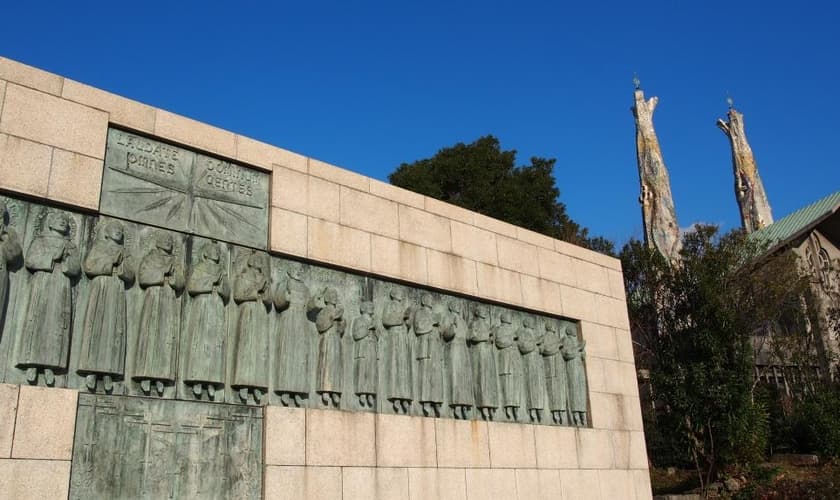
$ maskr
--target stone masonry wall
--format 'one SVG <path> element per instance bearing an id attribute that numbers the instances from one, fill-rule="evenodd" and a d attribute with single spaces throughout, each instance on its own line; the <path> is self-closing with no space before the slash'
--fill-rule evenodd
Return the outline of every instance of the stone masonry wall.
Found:
<path id="1" fill-rule="evenodd" d="M 650 498 L 650 492 L 638 392 L 620 264 L 618 260 L 414 193 L 370 178 L 0 57 L 0 189 L 93 212 L 98 211 L 107 129 L 110 124 L 209 152 L 264 170 L 272 175 L 269 251 L 579 320 L 587 347 L 587 375 L 590 391 L 592 429 L 581 429 L 411 418 L 267 407 L 265 498 L 280 498 L 289 491 L 305 491 L 325 499 L 310 487 L 341 487 L 343 498 L 370 497 L 361 487 L 375 487 L 382 498 L 391 487 L 413 498 L 430 498 L 422 492 L 446 483 L 440 498 L 486 498 L 481 488 L 491 488 L 496 498 L 526 497 L 534 484 L 545 485 L 544 491 L 562 490 L 564 498 Z M 76 396 L 69 390 L 3 386 L 0 401 L 0 491 L 20 491 L 18 498 L 66 498 L 71 450 L 49 451 L 59 442 L 71 443 Z M 345 426 L 376 437 L 321 461 L 314 443 L 332 433 L 333 426 Z M 70 428 L 39 422 L 38 407 L 52 408 L 52 399 L 61 401 L 60 411 L 70 411 Z M 419 444 L 391 449 L 381 436 L 391 434 L 396 442 Z M 472 448 L 479 450 L 467 462 L 459 462 L 456 456 Z M 281 432 L 283 439 L 272 444 L 271 432 Z M 503 456 L 516 459 L 508 463 L 498 450 L 514 447 Z M 465 443 L 448 451 L 450 443 Z"/>

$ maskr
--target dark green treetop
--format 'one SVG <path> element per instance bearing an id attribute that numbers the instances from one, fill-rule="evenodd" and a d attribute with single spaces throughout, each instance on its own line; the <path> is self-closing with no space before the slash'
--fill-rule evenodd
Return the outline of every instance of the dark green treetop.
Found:
<path id="1" fill-rule="evenodd" d="M 388 176 L 392 184 L 556 238 L 609 254 L 613 254 L 613 243 L 601 237 L 590 237 L 588 230 L 570 218 L 563 203 L 558 200 L 560 194 L 553 172 L 556 160 L 536 157 L 530 158 L 530 165 L 516 166 L 516 150 L 503 150 L 497 137 L 486 135 L 469 144 L 460 143 L 439 150 L 433 157 L 402 164 Z"/>

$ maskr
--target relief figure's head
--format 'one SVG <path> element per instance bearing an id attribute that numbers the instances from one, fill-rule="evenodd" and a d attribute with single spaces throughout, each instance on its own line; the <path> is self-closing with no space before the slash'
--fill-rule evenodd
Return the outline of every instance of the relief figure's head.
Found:
<path id="1" fill-rule="evenodd" d="M 454 313 L 459 314 L 461 313 L 461 305 L 460 301 L 454 300 L 450 302 L 448 307 L 450 311 Z"/>
<path id="2" fill-rule="evenodd" d="M 105 227 L 103 237 L 108 239 L 118 244 L 122 244 L 124 240 L 124 229 L 121 223 L 117 221 L 109 221 Z"/>
<path id="3" fill-rule="evenodd" d="M 204 246 L 202 250 L 202 256 L 204 260 L 209 261 L 215 263 L 219 263 L 221 258 L 221 253 L 219 248 L 216 244 L 212 242 L 207 242 Z"/>
<path id="4" fill-rule="evenodd" d="M 433 296 L 429 293 L 424 293 L 421 297 L 421 306 L 429 308 L 431 308 L 433 304 L 434 300 Z"/>
<path id="5" fill-rule="evenodd" d="M 172 254 L 174 247 L 174 241 L 172 235 L 163 232 L 159 232 L 155 238 L 155 244 L 157 248 L 167 254 Z"/>
<path id="6" fill-rule="evenodd" d="M 329 305 L 338 305 L 338 293 L 336 289 L 329 286 L 324 292 L 323 296 L 324 298 L 324 302 Z"/>
<path id="7" fill-rule="evenodd" d="M 66 214 L 58 212 L 52 212 L 48 217 L 48 228 L 64 236 L 69 235 L 70 229 L 70 225 L 68 217 Z"/>
<path id="8" fill-rule="evenodd" d="M 500 316 L 500 319 L 501 323 L 506 324 L 511 324 L 512 322 L 512 315 L 510 311 L 503 311 Z"/>
<path id="9" fill-rule="evenodd" d="M 372 315 L 374 312 L 374 303 L 371 301 L 365 301 L 360 304 L 360 308 L 359 309 L 361 314 L 366 315 Z"/>
<path id="10" fill-rule="evenodd" d="M 534 321 L 532 317 L 530 316 L 524 316 L 522 320 L 523 327 L 530 329 L 534 328 Z"/>
<path id="11" fill-rule="evenodd" d="M 487 319 L 489 314 L 489 311 L 486 306 L 481 305 L 476 308 L 475 312 L 475 316 L 482 319 Z"/>
<path id="12" fill-rule="evenodd" d="M 252 252 L 247 261 L 247 267 L 258 271 L 262 274 L 264 271 L 264 261 L 263 256 L 256 252 Z"/>
<path id="13" fill-rule="evenodd" d="M 300 264 L 296 263 L 292 263 L 289 267 L 287 271 L 287 275 L 292 279 L 296 281 L 302 281 L 303 273 L 303 268 Z"/>
<path id="14" fill-rule="evenodd" d="M 404 293 L 402 289 L 400 288 L 392 288 L 389 293 L 391 299 L 398 302 L 402 302 L 404 299 Z"/>

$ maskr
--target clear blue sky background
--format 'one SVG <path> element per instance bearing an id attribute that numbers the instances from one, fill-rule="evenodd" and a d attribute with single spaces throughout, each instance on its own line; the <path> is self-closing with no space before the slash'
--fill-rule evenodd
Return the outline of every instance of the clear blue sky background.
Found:
<path id="1" fill-rule="evenodd" d="M 660 96 L 655 123 L 671 178 L 680 225 L 709 221 L 730 228 L 739 226 L 727 139 L 713 124 L 726 113 L 727 90 L 746 117 L 747 130 L 776 219 L 839 188 L 840 54 L 840 8 L 838 2 L 414 2 L 173 2 L 157 2 L 5 2 L 1 10 L 0 54 L 122 95 L 382 179 L 402 162 L 428 157 L 442 147 L 488 134 L 497 135 L 505 148 L 518 150 L 521 164 L 531 156 L 556 157 L 561 199 L 578 222 L 620 243 L 641 233 L 632 105 L 632 75 L 637 71 L 647 94 Z"/>

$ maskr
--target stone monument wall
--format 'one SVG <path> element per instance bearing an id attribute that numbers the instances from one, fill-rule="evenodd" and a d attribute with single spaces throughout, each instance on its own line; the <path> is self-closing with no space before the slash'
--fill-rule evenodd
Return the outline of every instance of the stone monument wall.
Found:
<path id="1" fill-rule="evenodd" d="M 650 498 L 650 490 L 638 394 L 620 265 L 617 260 L 333 166 L 5 59 L 0 57 L 0 181 L 5 209 L 1 239 L 7 283 L 0 287 L 5 305 L 0 351 L 0 489 L 20 498 L 112 497 L 114 491 L 133 492 L 132 497 L 210 497 L 209 491 L 263 498 L 557 498 Z M 476 365 L 486 344 L 497 373 L 463 402 L 455 394 L 469 376 L 479 379 L 488 372 Z M 553 365 L 571 376 L 560 405 L 548 375 Z M 459 372 L 450 351 L 460 339 L 473 363 Z M 404 363 L 393 339 L 405 337 Z M 305 341 L 297 342 L 284 332 L 303 330 Z M 128 450 L 106 461 L 102 452 Z M 208 461 L 206 456 L 225 455 L 232 460 Z M 575 387 L 583 387 L 585 398 L 574 397 Z M 104 475 L 123 482 L 99 482 Z"/>

